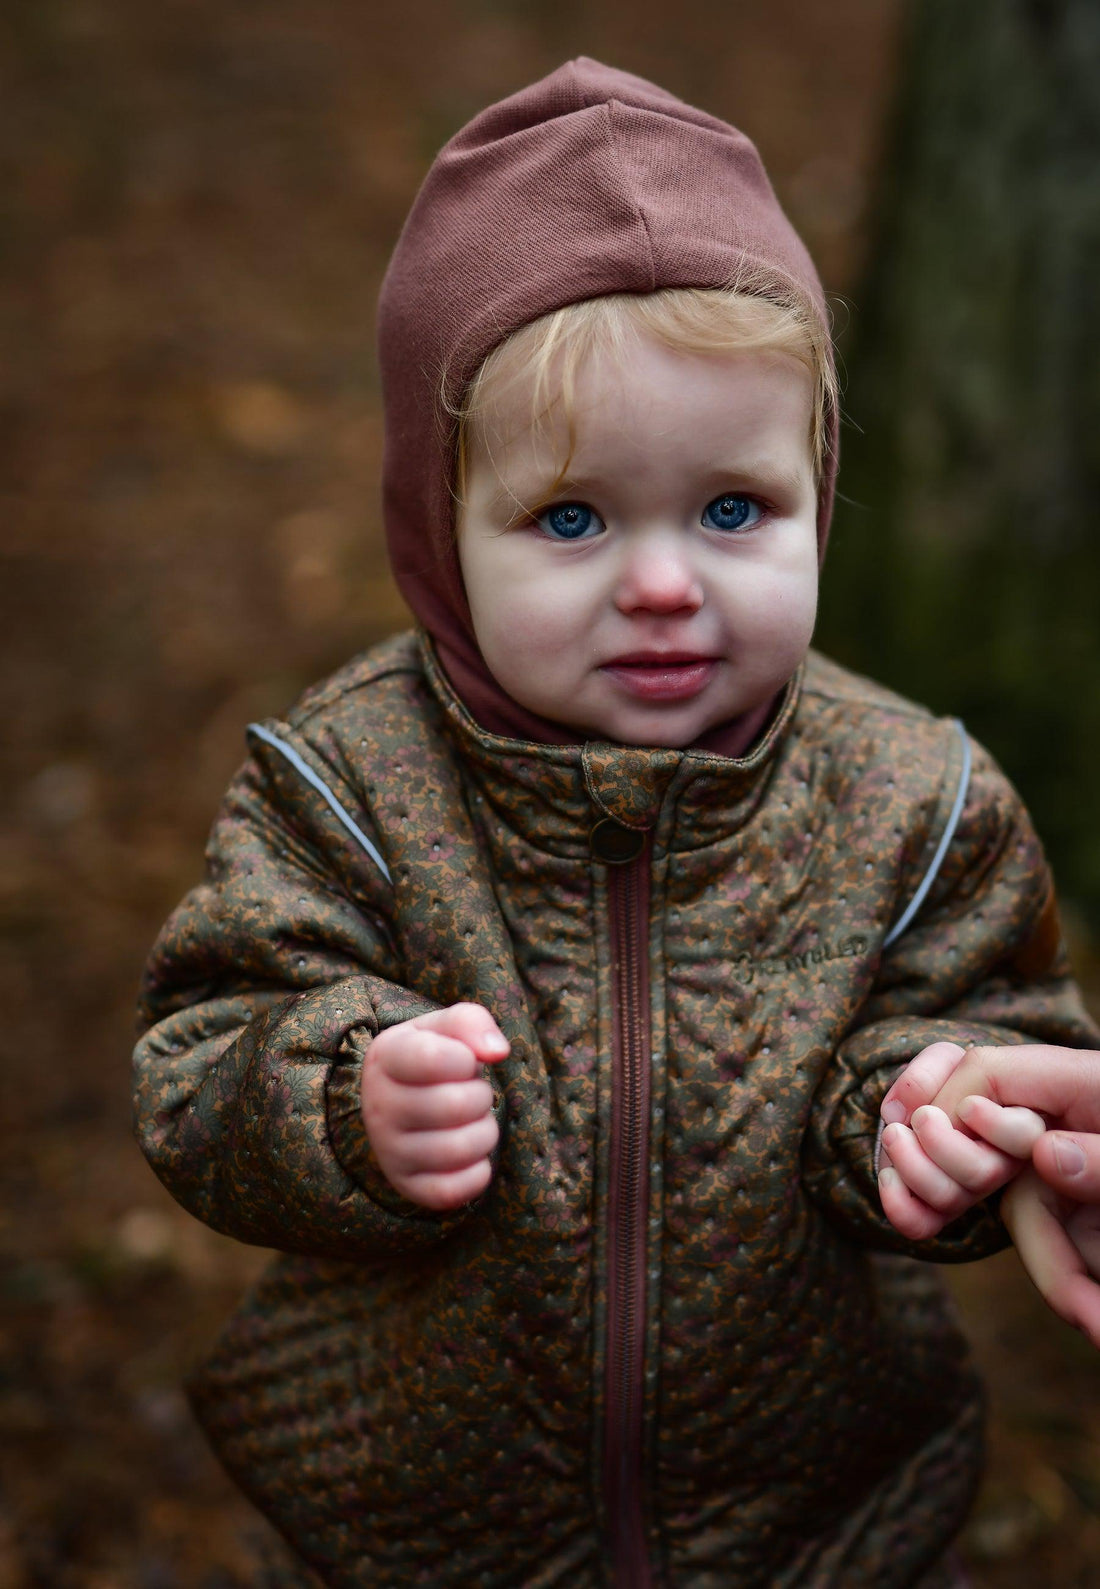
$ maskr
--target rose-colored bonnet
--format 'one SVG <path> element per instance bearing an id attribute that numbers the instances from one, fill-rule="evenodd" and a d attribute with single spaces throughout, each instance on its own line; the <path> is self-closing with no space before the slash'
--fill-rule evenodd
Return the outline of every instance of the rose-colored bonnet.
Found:
<path id="1" fill-rule="evenodd" d="M 520 326 L 564 304 L 608 293 L 680 286 L 724 287 L 747 268 L 796 285 L 828 324 L 823 294 L 812 260 L 780 208 L 753 144 L 734 128 L 639 78 L 581 57 L 479 114 L 444 146 L 427 174 L 396 247 L 380 293 L 378 327 L 385 415 L 384 514 L 391 562 L 403 597 L 432 638 L 451 684 L 485 728 L 519 737 L 562 742 L 571 736 L 523 709 L 503 692 L 483 663 L 473 632 L 456 554 L 453 495 L 453 428 L 440 397 L 444 382 L 449 404 L 456 402 L 491 349 Z M 831 513 L 836 467 L 836 419 L 832 415 L 827 464 L 819 495 L 818 534 L 823 549 Z"/>

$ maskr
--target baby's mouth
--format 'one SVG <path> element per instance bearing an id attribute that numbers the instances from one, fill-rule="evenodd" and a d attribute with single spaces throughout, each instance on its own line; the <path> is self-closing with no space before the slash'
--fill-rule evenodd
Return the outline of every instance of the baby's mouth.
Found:
<path id="1" fill-rule="evenodd" d="M 719 658 L 683 653 L 658 654 L 637 652 L 618 657 L 602 665 L 600 670 L 631 695 L 644 700 L 677 702 L 690 699 L 703 691 L 719 667 Z"/>

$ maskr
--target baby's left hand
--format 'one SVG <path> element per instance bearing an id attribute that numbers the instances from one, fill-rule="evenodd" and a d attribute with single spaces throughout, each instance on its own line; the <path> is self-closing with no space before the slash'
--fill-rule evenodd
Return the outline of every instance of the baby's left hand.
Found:
<path id="1" fill-rule="evenodd" d="M 913 1241 L 935 1236 L 945 1225 L 1019 1174 L 1046 1125 L 1042 1117 L 1030 1109 L 1002 1107 L 986 1099 L 967 1098 L 965 1125 L 936 1105 L 937 1096 L 967 1051 L 958 1045 L 941 1041 L 919 1052 L 885 1097 L 880 1111 L 883 1124 L 878 1170 L 880 1199 L 886 1216 L 899 1232 Z"/>

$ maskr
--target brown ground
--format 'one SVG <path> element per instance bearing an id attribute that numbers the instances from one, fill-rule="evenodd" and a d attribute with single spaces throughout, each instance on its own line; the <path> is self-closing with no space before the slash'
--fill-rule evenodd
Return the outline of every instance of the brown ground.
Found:
<path id="1" fill-rule="evenodd" d="M 5 208 L 0 216 L 0 430 L 6 455 L 2 589 L 12 603 L 2 701 L 13 811 L 0 839 L 8 952 L 0 968 L 8 1057 L 0 1101 L 4 1313 L 0 1325 L 0 1589 L 228 1589 L 254 1581 L 249 1516 L 192 1431 L 178 1388 L 182 1370 L 263 1259 L 191 1222 L 160 1190 L 127 1138 L 127 1062 L 133 989 L 145 948 L 166 911 L 196 874 L 204 831 L 250 718 L 284 706 L 306 682 L 403 621 L 381 557 L 376 487 L 380 428 L 370 326 L 378 278 L 416 182 L 439 141 L 476 107 L 579 51 L 655 76 L 753 132 L 832 289 L 851 291 L 864 245 L 865 198 L 895 64 L 896 0 L 836 0 L 824 8 L 777 0 L 574 3 L 416 0 L 386 9 L 340 0 L 7 0 L 0 23 Z M 995 1391 L 993 1464 L 966 1546 L 976 1583 L 988 1587 L 1100 1584 L 1100 1358 L 1043 1310 L 1006 1257 L 959 1276 L 959 1290 Z"/>

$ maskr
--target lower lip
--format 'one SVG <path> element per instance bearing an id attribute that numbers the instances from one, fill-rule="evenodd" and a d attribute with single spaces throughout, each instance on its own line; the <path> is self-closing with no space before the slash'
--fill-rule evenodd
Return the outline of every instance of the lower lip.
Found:
<path id="1" fill-rule="evenodd" d="M 691 663 L 658 665 L 628 664 L 608 664 L 601 669 L 636 698 L 653 701 L 680 701 L 690 699 L 702 692 L 714 676 L 718 667 L 717 659 L 702 659 Z"/>

